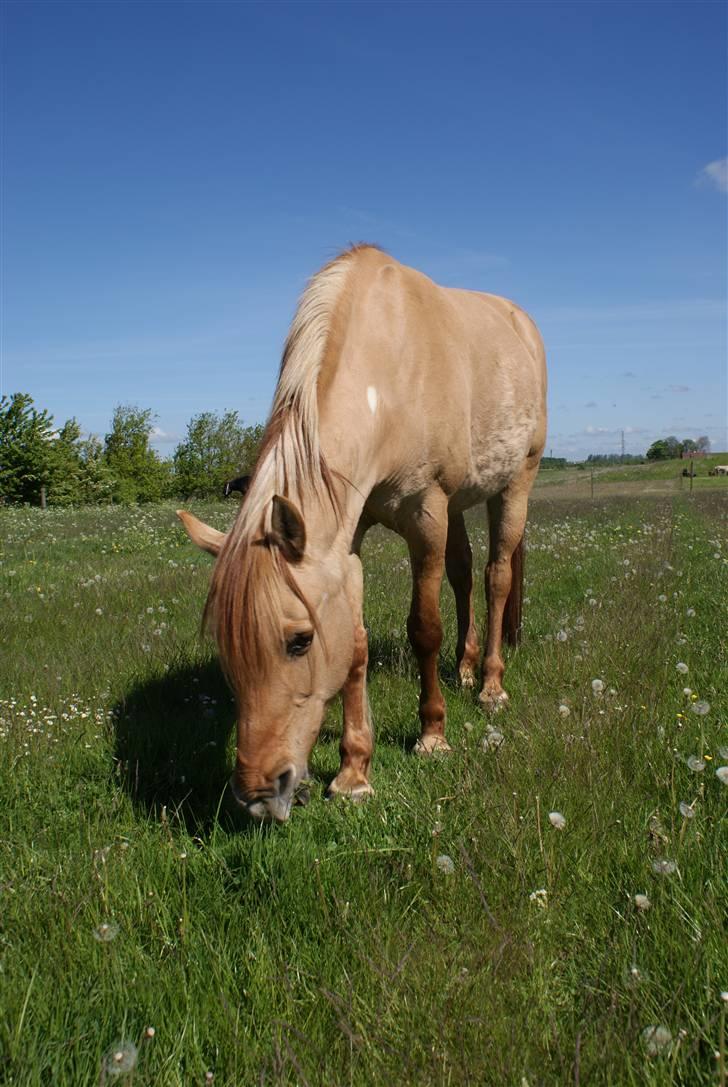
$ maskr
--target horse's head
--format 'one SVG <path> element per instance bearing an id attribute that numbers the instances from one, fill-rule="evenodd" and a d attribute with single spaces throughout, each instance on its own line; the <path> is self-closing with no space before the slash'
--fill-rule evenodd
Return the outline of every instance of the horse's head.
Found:
<path id="1" fill-rule="evenodd" d="M 318 735 L 327 702 L 339 692 L 347 677 L 354 651 L 356 580 L 358 563 L 338 544 L 321 548 L 307 541 L 306 527 L 298 508 L 285 498 L 274 496 L 262 521 L 265 528 L 253 536 L 219 533 L 186 513 L 179 514 L 192 541 L 217 557 L 206 612 L 215 633 L 223 665 L 236 696 L 238 713 L 236 767 L 230 782 L 234 798 L 256 819 L 283 821 L 288 817 L 296 789 L 307 773 L 308 757 Z"/>

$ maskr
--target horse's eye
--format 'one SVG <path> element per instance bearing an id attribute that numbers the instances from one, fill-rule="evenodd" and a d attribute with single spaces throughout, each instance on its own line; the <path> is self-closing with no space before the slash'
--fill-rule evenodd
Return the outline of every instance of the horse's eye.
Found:
<path id="1" fill-rule="evenodd" d="M 286 650 L 289 657 L 299 657 L 305 655 L 310 648 L 313 638 L 313 632 L 299 632 L 291 637 L 286 644 Z"/>

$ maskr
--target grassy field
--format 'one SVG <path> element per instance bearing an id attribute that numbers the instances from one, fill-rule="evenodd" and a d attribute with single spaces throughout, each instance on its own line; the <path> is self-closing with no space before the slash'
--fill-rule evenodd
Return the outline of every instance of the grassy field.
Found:
<path id="1" fill-rule="evenodd" d="M 405 633 L 410 578 L 402 543 L 384 532 L 372 532 L 365 545 L 371 700 L 378 733 L 371 802 L 358 806 L 321 799 L 337 765 L 339 709 L 333 706 L 313 756 L 313 801 L 281 828 L 252 827 L 230 807 L 225 788 L 232 755 L 234 711 L 210 645 L 198 633 L 210 562 L 189 546 L 170 509 L 0 510 L 0 678 L 0 1083 L 19 1085 L 274 1085 L 595 1085 L 724 1084 L 726 1075 L 726 786 L 715 771 L 728 763 L 728 502 L 724 492 L 585 498 L 552 484 L 537 491 L 529 527 L 524 642 L 508 660 L 509 709 L 490 721 L 454 683 L 454 612 L 450 590 L 442 589 L 447 636 L 441 654 L 453 755 L 424 761 L 407 753 L 417 733 L 417 684 Z M 484 521 L 472 517 L 472 534 L 479 573 L 484 560 Z M 220 528 L 233 518 L 230 505 L 196 509 Z"/>
<path id="2" fill-rule="evenodd" d="M 536 481 L 536 490 L 558 488 L 563 497 L 568 494 L 591 497 L 592 482 L 595 498 L 619 494 L 637 495 L 647 493 L 690 493 L 691 481 L 681 475 L 685 467 L 690 471 L 691 462 L 679 458 L 633 465 L 597 466 L 592 471 L 589 467 L 579 468 L 574 466 L 558 469 L 542 469 Z M 718 452 L 695 460 L 693 464 L 695 475 L 692 485 L 693 491 L 714 490 L 728 495 L 728 479 L 721 477 L 709 477 L 709 470 L 720 464 L 728 464 L 728 452 Z"/>

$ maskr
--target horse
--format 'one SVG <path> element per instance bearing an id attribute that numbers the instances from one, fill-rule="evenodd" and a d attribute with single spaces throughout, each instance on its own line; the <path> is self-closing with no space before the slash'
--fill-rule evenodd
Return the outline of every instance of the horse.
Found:
<path id="1" fill-rule="evenodd" d="M 479 699 L 485 708 L 499 709 L 506 701 L 502 640 L 518 641 L 521 617 L 523 537 L 529 497 L 546 439 L 546 364 L 543 343 L 534 322 L 515 303 L 495 295 L 441 286 L 372 245 L 357 245 L 340 254 L 311 278 L 300 300 L 285 345 L 272 406 L 249 487 L 230 532 L 222 533 L 183 510 L 177 512 L 193 542 L 216 557 L 203 619 L 215 635 L 221 662 L 237 701 L 237 760 L 229 783 L 234 799 L 253 819 L 282 822 L 289 817 L 328 703 L 341 692 L 344 714 L 339 769 L 326 794 L 361 799 L 369 794 L 373 731 L 366 686 L 368 643 L 363 614 L 362 542 L 369 527 L 381 523 L 405 539 L 410 555 L 413 594 L 406 628 L 420 671 L 418 755 L 447 752 L 446 707 L 437 675 L 442 634 L 438 600 L 444 572 L 455 594 L 458 633 L 456 654 L 459 682 L 473 688 L 480 655 L 472 603 L 472 556 L 463 514 L 472 506 L 488 503 L 489 553 L 485 577 L 488 618 Z"/>
<path id="2" fill-rule="evenodd" d="M 239 493 L 244 498 L 250 484 L 251 475 L 242 475 L 228 481 L 224 484 L 223 493 L 224 498 L 228 497 L 234 492 Z"/>

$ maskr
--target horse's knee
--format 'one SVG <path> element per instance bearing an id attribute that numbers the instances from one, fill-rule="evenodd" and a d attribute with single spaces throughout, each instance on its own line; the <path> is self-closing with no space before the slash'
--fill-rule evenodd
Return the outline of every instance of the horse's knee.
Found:
<path id="1" fill-rule="evenodd" d="M 418 657 L 430 655 L 439 652 L 443 636 L 442 624 L 439 615 L 426 618 L 410 614 L 407 625 L 408 634 L 411 645 Z"/>

